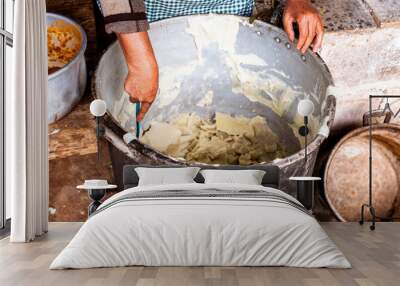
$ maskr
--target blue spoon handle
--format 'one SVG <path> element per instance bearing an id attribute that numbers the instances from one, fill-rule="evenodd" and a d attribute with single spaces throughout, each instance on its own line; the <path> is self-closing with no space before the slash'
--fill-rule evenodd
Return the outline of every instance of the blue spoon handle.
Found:
<path id="1" fill-rule="evenodd" d="M 139 139 L 140 133 L 140 122 L 136 121 L 136 138 Z M 140 102 L 137 102 L 136 105 L 136 119 L 139 113 L 141 108 L 141 106 Z"/>

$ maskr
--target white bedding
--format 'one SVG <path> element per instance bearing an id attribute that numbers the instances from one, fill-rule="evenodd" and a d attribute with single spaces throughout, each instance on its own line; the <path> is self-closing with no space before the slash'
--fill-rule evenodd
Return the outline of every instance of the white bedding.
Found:
<path id="1" fill-rule="evenodd" d="M 187 184 L 156 186 L 144 186 L 129 189 L 115 195 L 101 205 L 98 212 L 87 221 L 68 245 L 51 264 L 50 269 L 108 267 L 134 265 L 159 266 L 278 266 L 351 268 L 350 264 L 313 217 L 288 204 L 272 200 L 265 200 L 260 198 L 208 197 L 155 198 L 134 200 L 117 201 L 123 197 L 138 192 L 153 191 L 183 190 L 205 192 L 209 189 L 221 191 L 260 190 L 281 196 L 293 202 L 297 202 L 294 198 L 278 190 L 255 185 L 213 184 L 194 184 Z"/>

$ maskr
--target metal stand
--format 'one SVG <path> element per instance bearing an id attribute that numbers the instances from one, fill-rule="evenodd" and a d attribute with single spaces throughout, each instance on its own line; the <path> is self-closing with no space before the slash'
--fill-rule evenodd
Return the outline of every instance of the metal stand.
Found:
<path id="1" fill-rule="evenodd" d="M 307 146 L 308 142 L 307 141 L 307 135 L 309 134 L 308 123 L 308 117 L 306 116 L 304 116 L 304 125 L 299 128 L 299 131 L 298 131 L 301 136 L 305 137 L 305 160 L 304 164 L 306 167 L 308 157 Z"/>
<path id="2" fill-rule="evenodd" d="M 370 211 L 370 213 L 372 217 L 372 224 L 370 226 L 370 230 L 375 230 L 376 216 L 374 207 L 373 207 L 371 202 L 368 204 L 363 204 L 361 208 L 361 218 L 359 222 L 361 226 L 362 225 L 364 224 L 364 210 L 366 206 Z"/>
<path id="3" fill-rule="evenodd" d="M 364 214 L 365 208 L 368 208 L 372 217 L 372 223 L 370 226 L 370 230 L 375 230 L 376 216 L 375 208 L 373 207 L 372 198 L 372 117 L 370 117 L 368 122 L 369 126 L 369 199 L 368 204 L 363 204 L 361 207 L 361 217 L 359 222 L 361 226 L 362 225 L 364 224 Z M 400 95 L 369 95 L 369 113 L 371 116 L 372 112 L 372 99 L 375 98 L 400 98 Z M 395 116 L 399 113 L 397 112 Z"/>
<path id="4" fill-rule="evenodd" d="M 315 204 L 315 200 L 314 195 L 315 197 L 314 181 L 297 181 L 297 198 L 311 214 L 313 213 L 314 205 Z"/>
<path id="5" fill-rule="evenodd" d="M 297 185 L 296 193 L 296 197 L 299 202 L 306 208 L 311 215 L 313 215 L 313 212 L 315 204 L 315 183 L 316 181 L 320 181 L 322 179 L 319 177 L 309 177 L 305 176 L 307 177 L 290 177 L 289 180 L 291 181 L 295 181 Z"/>
<path id="6" fill-rule="evenodd" d="M 88 216 L 91 216 L 97 209 L 101 204 L 101 199 L 105 196 L 106 190 L 104 189 L 89 189 L 88 192 L 89 197 L 94 201 L 88 206 Z"/>
<path id="7" fill-rule="evenodd" d="M 104 136 L 105 134 L 105 128 L 102 122 L 103 118 L 104 117 L 100 117 L 96 116 L 95 118 L 96 122 L 96 131 L 97 149 L 97 161 L 100 162 L 100 141 L 99 143 L 100 138 Z"/>

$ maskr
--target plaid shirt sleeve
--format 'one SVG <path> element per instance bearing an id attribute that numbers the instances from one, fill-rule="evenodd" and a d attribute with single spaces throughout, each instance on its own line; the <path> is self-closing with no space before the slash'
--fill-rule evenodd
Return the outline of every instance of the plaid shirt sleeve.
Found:
<path id="1" fill-rule="evenodd" d="M 147 19 L 145 5 L 144 0 L 99 0 L 97 1 L 102 12 L 104 18 L 105 28 L 107 33 L 132 33 L 145 31 L 149 29 L 149 25 Z"/>

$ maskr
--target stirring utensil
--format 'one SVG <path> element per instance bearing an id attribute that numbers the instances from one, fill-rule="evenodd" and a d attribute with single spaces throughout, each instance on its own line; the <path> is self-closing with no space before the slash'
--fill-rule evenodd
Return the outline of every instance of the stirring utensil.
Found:
<path id="1" fill-rule="evenodd" d="M 140 135 L 140 131 L 141 127 L 140 122 L 136 120 L 136 138 L 139 139 Z M 137 102 L 136 105 L 136 119 L 140 111 L 141 107 L 141 106 L 140 102 Z"/>

